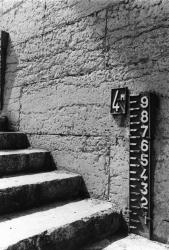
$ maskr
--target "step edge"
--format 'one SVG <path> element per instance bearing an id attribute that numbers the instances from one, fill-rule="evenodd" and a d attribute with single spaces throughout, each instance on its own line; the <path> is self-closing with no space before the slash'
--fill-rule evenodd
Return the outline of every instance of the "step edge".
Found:
<path id="1" fill-rule="evenodd" d="M 38 180 L 33 182 L 17 185 L 13 185 L 2 188 L 0 188 L 0 191 L 3 192 L 3 190 L 9 189 L 29 186 L 34 185 L 39 185 L 43 183 L 45 184 L 46 183 L 54 181 L 61 181 L 74 178 L 81 178 L 83 177 L 79 174 L 74 173 L 70 172 L 55 170 L 50 170 L 52 171 L 47 171 L 39 173 L 40 172 L 36 173 L 26 174 L 15 176 L 9 177 L 11 176 L 5 177 L 0 179 L 0 180 L 2 184 L 3 180 L 5 181 L 9 180 L 9 184 L 11 181 L 11 179 L 16 178 L 14 179 L 24 178 L 26 179 L 29 175 L 29 177 L 32 176 L 32 178 L 35 176 L 41 175 L 42 176 L 53 173 L 54 174 L 63 174 L 67 175 L 66 177 L 58 178 L 57 180 L 57 176 L 54 176 L 52 179 L 48 180 L 43 179 L 45 180 L 38 181 Z"/>
<path id="2" fill-rule="evenodd" d="M 46 149 L 38 148 L 25 148 L 23 149 L 8 149 L 0 150 L 0 157 L 1 155 L 3 156 L 8 155 L 6 156 L 14 155 L 18 155 L 22 154 L 24 155 L 36 153 L 49 153 L 51 152 Z"/>
<path id="3" fill-rule="evenodd" d="M 85 222 L 86 223 L 94 218 L 97 218 L 103 216 L 110 215 L 114 216 L 118 216 L 119 223 L 118 228 L 114 231 L 117 231 L 120 226 L 120 220 L 121 214 L 120 216 L 120 211 L 116 211 L 113 207 L 102 209 L 101 207 L 100 211 L 94 212 L 87 216 L 81 216 L 81 218 L 73 221 L 69 223 L 65 223 L 62 225 L 57 226 L 59 227 L 49 227 L 45 230 L 41 230 L 40 233 L 36 234 L 34 234 L 31 236 L 27 238 L 25 238 L 15 243 L 11 245 L 7 245 L 3 247 L 2 249 L 3 250 L 7 249 L 5 248 L 4 247 L 8 247 L 15 246 L 14 244 L 19 244 L 26 240 L 29 240 L 35 237 L 37 237 L 41 235 L 46 233 L 48 235 L 49 230 L 51 234 L 65 226 L 70 226 L 77 222 L 81 221 L 81 220 Z M 87 200 L 91 200 L 89 199 L 84 199 Z M 97 200 L 96 198 L 95 200 Z M 105 237 L 105 234 L 104 235 Z"/>

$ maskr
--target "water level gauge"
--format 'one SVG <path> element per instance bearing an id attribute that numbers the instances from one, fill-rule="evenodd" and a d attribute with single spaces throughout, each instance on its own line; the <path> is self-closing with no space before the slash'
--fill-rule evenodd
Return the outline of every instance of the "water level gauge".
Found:
<path id="1" fill-rule="evenodd" d="M 129 232 L 141 235 L 147 238 L 150 238 L 151 232 L 151 193 L 150 189 L 151 185 L 151 130 L 151 103 L 152 95 L 149 93 L 142 93 L 139 95 L 130 96 L 130 162 L 129 189 L 129 208 L 130 212 L 129 225 Z"/>

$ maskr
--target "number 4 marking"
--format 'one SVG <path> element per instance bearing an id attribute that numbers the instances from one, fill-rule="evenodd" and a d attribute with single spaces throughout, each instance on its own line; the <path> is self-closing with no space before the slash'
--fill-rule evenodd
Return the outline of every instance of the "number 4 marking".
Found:
<path id="1" fill-rule="evenodd" d="M 119 92 L 118 89 L 115 94 L 115 97 L 113 101 L 113 109 L 117 110 L 116 111 L 117 113 L 119 109 L 119 105 L 117 101 L 117 97 Z"/>
<path id="2" fill-rule="evenodd" d="M 140 177 L 145 180 L 143 181 L 145 181 L 149 178 L 146 176 L 146 169 L 143 169 L 143 172 L 142 172 Z"/>

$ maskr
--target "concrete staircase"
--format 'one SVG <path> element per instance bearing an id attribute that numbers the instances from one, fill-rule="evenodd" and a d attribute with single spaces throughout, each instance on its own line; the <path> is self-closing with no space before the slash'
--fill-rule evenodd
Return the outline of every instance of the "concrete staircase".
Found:
<path id="1" fill-rule="evenodd" d="M 78 249 L 88 242 L 95 240 L 100 239 L 117 231 L 120 225 L 120 213 L 114 209 L 111 203 L 94 199 L 88 198 L 82 178 L 79 174 L 71 173 L 64 171 L 56 170 L 52 162 L 50 154 L 48 151 L 40 149 L 31 149 L 29 143 L 25 134 L 16 132 L 6 132 L 7 122 L 6 118 L 0 117 L 0 154 L 0 250 L 57 250 L 61 250 Z"/>

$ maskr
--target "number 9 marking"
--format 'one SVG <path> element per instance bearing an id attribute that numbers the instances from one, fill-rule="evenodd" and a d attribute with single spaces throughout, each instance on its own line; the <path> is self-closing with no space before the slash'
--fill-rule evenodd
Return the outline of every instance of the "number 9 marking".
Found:
<path id="1" fill-rule="evenodd" d="M 147 108 L 148 106 L 148 97 L 147 96 L 143 96 L 142 98 L 141 96 L 141 107 L 143 108 Z"/>

